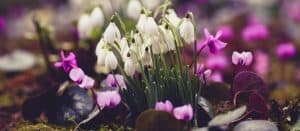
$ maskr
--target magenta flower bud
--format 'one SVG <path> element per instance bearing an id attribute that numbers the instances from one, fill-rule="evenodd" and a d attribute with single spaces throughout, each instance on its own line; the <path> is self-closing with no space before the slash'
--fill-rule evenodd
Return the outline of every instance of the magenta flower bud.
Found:
<path id="1" fill-rule="evenodd" d="M 155 110 L 160 111 L 165 111 L 171 113 L 172 113 L 173 109 L 173 107 L 172 103 L 168 100 L 166 100 L 165 103 L 161 102 L 157 102 L 155 106 Z"/>
<path id="2" fill-rule="evenodd" d="M 295 56 L 296 52 L 296 49 L 293 43 L 289 42 L 287 43 L 282 43 L 278 45 L 277 44 L 276 50 L 276 54 L 279 58 L 283 59 L 287 58 L 291 58 L 291 57 Z"/>
<path id="3" fill-rule="evenodd" d="M 176 119 L 181 120 L 188 121 L 192 120 L 193 116 L 193 109 L 191 105 L 189 103 L 188 105 L 184 105 L 179 107 L 177 107 L 173 110 L 173 114 Z"/>
<path id="4" fill-rule="evenodd" d="M 65 54 L 63 50 L 61 52 L 61 61 L 59 62 L 55 62 L 54 66 L 58 68 L 60 67 L 64 67 L 63 68 L 65 72 L 69 72 L 72 68 L 78 67 L 75 54 L 72 52 L 70 52 L 68 56 L 65 56 Z"/>
<path id="5" fill-rule="evenodd" d="M 222 36 L 220 38 L 221 40 L 228 41 L 232 40 L 234 37 L 234 31 L 232 27 L 228 25 L 224 25 L 218 28 L 220 29 L 218 30 L 222 31 Z"/>
<path id="6" fill-rule="evenodd" d="M 232 55 L 232 63 L 236 65 L 243 65 L 247 66 L 251 64 L 253 59 L 253 56 L 251 52 L 244 52 L 244 51 L 240 53 L 236 51 L 234 51 Z"/>
<path id="7" fill-rule="evenodd" d="M 205 27 L 204 32 L 206 39 L 204 43 L 205 46 L 206 44 L 209 48 L 210 52 L 215 54 L 216 53 L 226 47 L 227 43 L 221 41 L 220 38 L 222 35 L 222 31 L 219 30 L 216 34 L 215 36 L 211 35 Z"/>
<path id="8" fill-rule="evenodd" d="M 244 41 L 249 42 L 253 42 L 261 40 L 264 40 L 268 38 L 269 36 L 269 31 L 267 27 L 268 26 L 266 26 L 262 24 L 254 23 L 256 24 L 251 24 L 244 28 L 242 32 L 242 37 Z"/>
<path id="9" fill-rule="evenodd" d="M 121 102 L 121 98 L 120 94 L 116 91 L 105 91 L 103 92 L 99 92 L 97 95 L 97 104 L 102 108 L 106 107 L 110 108 L 114 108 L 115 107 Z"/>
<path id="10" fill-rule="evenodd" d="M 113 74 L 109 74 L 105 80 L 105 81 L 108 87 L 109 86 L 111 88 L 117 88 L 126 89 L 126 85 L 124 81 L 123 76 L 118 74 L 114 75 Z"/>

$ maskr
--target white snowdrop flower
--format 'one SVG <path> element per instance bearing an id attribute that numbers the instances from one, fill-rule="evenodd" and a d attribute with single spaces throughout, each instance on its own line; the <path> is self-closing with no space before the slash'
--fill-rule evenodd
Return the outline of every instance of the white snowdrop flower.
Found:
<path id="1" fill-rule="evenodd" d="M 79 33 L 79 36 L 81 39 L 88 38 L 91 36 L 91 32 L 93 27 L 92 26 L 90 23 L 90 18 L 88 14 L 83 14 L 79 19 L 77 26 L 77 29 Z"/>
<path id="2" fill-rule="evenodd" d="M 136 26 L 136 27 L 140 33 L 146 36 L 147 37 L 152 37 L 154 35 L 159 35 L 158 28 L 158 26 L 155 21 L 153 17 L 148 17 L 144 14 L 141 14 L 141 15 Z"/>
<path id="3" fill-rule="evenodd" d="M 111 2 L 111 0 L 98 0 L 97 4 L 100 4 L 103 10 L 104 14 L 108 15 L 106 16 L 111 16 L 112 15 L 114 11 L 113 6 Z"/>
<path id="4" fill-rule="evenodd" d="M 145 33 L 144 31 L 145 35 L 146 35 L 150 37 L 154 35 L 159 35 L 158 26 L 153 17 L 147 17 L 147 22 L 146 23 L 147 25 L 145 27 Z"/>
<path id="5" fill-rule="evenodd" d="M 112 51 L 108 51 L 107 54 L 106 58 L 105 59 L 105 66 L 111 70 L 115 70 L 116 69 L 118 65 L 118 61 L 116 57 Z"/>
<path id="6" fill-rule="evenodd" d="M 166 45 L 168 51 L 175 50 L 176 48 L 174 40 L 174 37 L 171 30 L 169 30 L 167 26 L 160 25 L 159 27 L 163 34 L 165 39 Z"/>
<path id="7" fill-rule="evenodd" d="M 114 22 L 110 22 L 110 23 L 106 29 L 103 34 L 103 39 L 110 44 L 113 44 L 115 42 L 119 43 L 121 39 L 121 34 L 119 30 L 119 29 Z"/>
<path id="8" fill-rule="evenodd" d="M 183 20 L 179 27 L 179 29 L 180 35 L 186 44 L 190 44 L 194 42 L 195 38 L 195 35 L 194 26 L 190 18 L 183 18 Z"/>
<path id="9" fill-rule="evenodd" d="M 122 56 L 129 50 L 128 41 L 127 43 L 127 38 L 125 37 L 123 37 L 120 42 L 120 48 L 121 52 L 120 52 Z"/>
<path id="10" fill-rule="evenodd" d="M 146 45 L 150 45 L 151 47 L 152 53 L 155 54 L 160 54 L 161 50 L 161 45 L 160 47 L 161 41 L 158 39 L 161 39 L 157 36 L 152 36 L 154 37 L 147 38 L 146 41 Z"/>
<path id="11" fill-rule="evenodd" d="M 165 16 L 168 21 L 174 26 L 177 27 L 179 24 L 181 20 L 177 15 L 175 11 L 173 10 L 175 9 L 169 9 L 168 8 L 167 13 Z"/>
<path id="12" fill-rule="evenodd" d="M 143 66 L 152 66 L 152 60 L 151 56 L 150 47 L 148 45 L 144 45 L 143 49 L 141 51 L 141 62 Z"/>
<path id="13" fill-rule="evenodd" d="M 147 16 L 145 14 L 141 14 L 138 21 L 136 25 L 137 30 L 141 33 L 144 33 L 145 31 L 145 27 L 147 24 Z"/>
<path id="14" fill-rule="evenodd" d="M 95 53 L 97 57 L 97 64 L 101 66 L 104 66 L 105 65 L 105 61 L 107 54 L 108 51 L 104 48 L 105 44 L 106 44 L 102 38 L 98 43 L 96 47 Z"/>
<path id="15" fill-rule="evenodd" d="M 135 63 L 132 61 L 134 60 L 128 59 L 124 62 L 124 69 L 125 73 L 129 76 L 133 76 L 134 75 L 136 70 L 135 70 L 134 66 L 135 68 Z"/>
<path id="16" fill-rule="evenodd" d="M 93 27 L 100 28 L 104 25 L 104 15 L 102 11 L 99 7 L 96 7 L 96 9 L 95 7 L 91 13 L 90 18 L 91 25 L 93 25 Z"/>
<path id="17" fill-rule="evenodd" d="M 141 1 L 135 0 L 130 0 L 128 4 L 127 10 L 127 14 L 129 18 L 136 20 L 139 18 L 141 10 L 142 10 L 142 6 L 140 2 Z"/>
<path id="18" fill-rule="evenodd" d="M 156 9 L 160 4 L 162 1 L 163 0 L 142 0 L 143 5 L 147 8 L 147 9 L 152 10 Z"/>

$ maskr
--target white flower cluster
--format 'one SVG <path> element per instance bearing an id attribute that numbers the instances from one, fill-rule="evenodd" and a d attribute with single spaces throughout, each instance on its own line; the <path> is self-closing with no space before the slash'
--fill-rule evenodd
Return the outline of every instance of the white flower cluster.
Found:
<path id="1" fill-rule="evenodd" d="M 94 29 L 100 29 L 103 27 L 105 20 L 105 16 L 110 16 L 112 15 L 114 11 L 118 11 L 122 9 L 125 10 L 127 16 L 133 20 L 137 20 L 140 16 L 140 12 L 141 12 L 143 7 L 147 9 L 153 10 L 157 8 L 162 2 L 162 0 L 129 0 L 125 5 L 123 8 L 122 5 L 123 4 L 127 2 L 124 0 L 94 0 L 96 1 L 91 1 L 89 6 L 96 6 L 90 14 L 86 13 L 80 16 L 79 20 L 78 21 L 77 27 L 79 34 L 80 39 L 86 39 L 90 38 Z M 84 1 L 78 0 L 71 1 L 75 4 L 79 6 L 84 3 L 89 3 Z"/>
<path id="2" fill-rule="evenodd" d="M 124 69 L 125 73 L 129 76 L 133 76 L 136 72 L 140 72 L 142 66 L 151 67 L 153 63 L 152 62 L 152 54 L 156 55 L 176 50 L 176 46 L 175 38 L 182 39 L 184 44 L 192 44 L 195 40 L 195 28 L 190 17 L 180 19 L 173 9 L 168 9 L 166 14 L 162 18 L 160 24 L 157 24 L 154 18 L 144 13 L 141 13 L 136 25 L 136 31 L 131 31 L 129 36 L 127 35 L 122 37 L 119 29 L 115 23 L 111 22 L 105 30 L 102 37 L 97 45 L 95 53 L 96 53 L 98 59 L 97 64 L 106 68 L 110 71 L 115 70 L 118 66 L 119 63 L 117 55 L 114 50 L 118 51 L 122 60 L 124 63 Z M 174 29 L 179 33 L 177 36 L 174 32 Z M 172 25 L 173 31 L 171 28 Z M 176 45 L 179 46 L 183 45 Z"/>

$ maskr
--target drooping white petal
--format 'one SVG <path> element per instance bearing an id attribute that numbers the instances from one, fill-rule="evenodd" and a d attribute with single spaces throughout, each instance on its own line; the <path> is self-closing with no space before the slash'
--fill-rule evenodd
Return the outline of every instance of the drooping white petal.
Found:
<path id="1" fill-rule="evenodd" d="M 117 27 L 115 23 L 111 22 L 110 23 L 106 29 L 103 34 L 103 39 L 107 42 L 111 44 L 115 43 L 113 42 L 117 42 L 119 43 L 121 39 L 121 34 L 118 27 Z"/>
<path id="2" fill-rule="evenodd" d="M 177 27 L 179 24 L 181 20 L 177 15 L 175 11 L 173 10 L 175 9 L 169 9 L 168 8 L 167 13 L 165 16 L 168 21 L 174 26 Z"/>
<path id="3" fill-rule="evenodd" d="M 175 47 L 174 37 L 171 31 L 171 30 L 165 28 L 164 26 L 160 25 L 159 28 L 162 32 L 164 34 L 161 34 L 165 37 L 163 37 L 165 40 L 167 49 L 169 50 L 167 51 L 174 50 L 175 50 L 176 46 Z"/>
<path id="4" fill-rule="evenodd" d="M 118 65 L 118 61 L 116 57 L 112 51 L 109 51 L 107 54 L 106 58 L 105 59 L 105 66 L 109 68 L 111 70 L 115 70 L 116 69 Z"/>
<path id="5" fill-rule="evenodd" d="M 150 47 L 146 45 L 145 45 L 142 50 L 141 57 L 141 62 L 143 66 L 152 66 L 152 60 L 150 51 Z"/>
<path id="6" fill-rule="evenodd" d="M 99 7 L 95 7 L 97 8 L 94 8 L 90 16 L 90 20 L 91 24 L 94 28 L 101 28 L 104 24 L 104 15 L 102 11 Z"/>
<path id="7" fill-rule="evenodd" d="M 241 55 L 240 57 L 240 54 L 236 51 L 234 51 L 232 55 L 232 63 L 236 65 L 239 63 Z"/>
<path id="8" fill-rule="evenodd" d="M 98 51 L 97 58 L 97 64 L 101 66 L 104 66 L 105 64 L 106 57 L 108 52 L 107 50 L 102 49 Z"/>
<path id="9" fill-rule="evenodd" d="M 183 21 L 179 27 L 179 29 L 180 35 L 186 44 L 190 44 L 194 42 L 195 38 L 195 35 L 194 26 L 190 19 L 184 18 Z"/>
<path id="10" fill-rule="evenodd" d="M 140 2 L 137 0 L 130 0 L 128 4 L 127 10 L 127 14 L 129 18 L 136 20 L 139 18 L 141 10 L 142 10 L 142 6 Z"/>
<path id="11" fill-rule="evenodd" d="M 145 27 L 147 24 L 147 16 L 145 14 L 141 14 L 138 21 L 136 26 L 137 30 L 141 33 L 145 33 Z"/>
<path id="12" fill-rule="evenodd" d="M 133 76 L 135 72 L 136 71 L 135 66 L 136 63 L 131 59 L 127 59 L 124 63 L 124 69 L 125 73 L 129 76 Z"/>

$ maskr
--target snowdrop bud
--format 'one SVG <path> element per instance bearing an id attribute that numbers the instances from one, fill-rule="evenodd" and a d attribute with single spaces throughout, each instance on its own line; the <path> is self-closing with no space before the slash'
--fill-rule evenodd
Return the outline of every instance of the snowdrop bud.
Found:
<path id="1" fill-rule="evenodd" d="M 175 50 L 176 46 L 175 47 L 174 37 L 171 30 L 169 30 L 167 24 L 166 26 L 162 26 L 163 25 L 159 26 L 159 27 L 163 33 L 165 39 L 166 45 L 168 49 L 168 51 L 173 50 Z"/>
<path id="2" fill-rule="evenodd" d="M 140 2 L 137 0 L 130 0 L 128 4 L 127 13 L 128 17 L 133 19 L 136 20 L 139 18 L 141 10 L 142 10 L 142 6 Z"/>
<path id="3" fill-rule="evenodd" d="M 127 38 L 125 37 L 123 37 L 120 42 L 121 55 L 123 56 L 129 49 L 128 42 L 127 43 Z"/>
<path id="4" fill-rule="evenodd" d="M 149 46 L 145 46 L 142 50 L 141 59 L 141 63 L 142 61 L 143 66 L 152 66 L 152 60 L 151 56 L 150 47 Z"/>
<path id="5" fill-rule="evenodd" d="M 133 76 L 135 74 L 136 68 L 135 70 L 136 63 L 133 61 L 135 60 L 133 60 L 129 58 L 130 59 L 126 59 L 124 63 L 124 69 L 125 73 L 129 76 Z"/>
<path id="6" fill-rule="evenodd" d="M 95 7 L 97 8 L 94 8 L 90 16 L 90 20 L 91 24 L 94 28 L 101 28 L 103 26 L 104 22 L 104 16 L 102 11 L 99 7 Z"/>
<path id="7" fill-rule="evenodd" d="M 181 20 L 177 15 L 175 11 L 173 10 L 175 9 L 169 9 L 168 8 L 167 13 L 165 16 L 168 21 L 174 26 L 177 27 L 179 24 Z"/>
<path id="8" fill-rule="evenodd" d="M 160 5 L 161 1 L 162 0 L 142 0 L 143 5 L 148 9 L 151 10 L 153 10 Z"/>
<path id="9" fill-rule="evenodd" d="M 105 59 L 105 66 L 111 70 L 115 70 L 116 69 L 118 65 L 118 61 L 116 57 L 112 51 L 109 51 L 107 54 L 106 58 Z"/>
<path id="10" fill-rule="evenodd" d="M 184 18 L 183 21 L 179 27 L 179 29 L 180 35 L 186 44 L 190 44 L 194 42 L 195 38 L 195 35 L 194 26 L 190 19 L 188 18 Z"/>
<path id="11" fill-rule="evenodd" d="M 232 60 L 233 64 L 237 65 L 239 64 L 248 66 L 249 65 L 250 65 L 253 59 L 253 56 L 251 52 L 244 52 L 244 51 L 241 53 L 240 53 L 236 51 L 234 51 L 232 55 Z"/>
<path id="12" fill-rule="evenodd" d="M 147 22 L 146 23 L 147 25 L 143 28 L 145 28 L 145 32 L 144 32 L 147 36 L 151 37 L 153 35 L 159 35 L 159 33 L 158 26 L 153 17 L 147 17 Z"/>
<path id="13" fill-rule="evenodd" d="M 97 45 L 96 48 L 95 53 L 97 57 L 97 64 L 101 66 L 104 66 L 105 64 L 105 59 L 107 55 L 107 50 L 102 48 L 104 47 L 103 46 L 106 44 L 102 38 Z"/>
<path id="14" fill-rule="evenodd" d="M 145 14 L 141 14 L 137 23 L 136 27 L 137 29 L 140 33 L 144 33 L 145 31 L 145 26 L 147 25 L 146 21 L 147 23 L 147 16 Z"/>
<path id="15" fill-rule="evenodd" d="M 90 18 L 88 14 L 83 14 L 79 19 L 77 26 L 78 32 L 79 32 L 79 36 L 82 40 L 83 39 L 87 38 L 91 36 L 92 26 L 90 23 Z"/>
<path id="16" fill-rule="evenodd" d="M 121 34 L 118 28 L 115 23 L 111 22 L 110 23 L 106 29 L 103 34 L 103 39 L 107 42 L 111 44 L 113 44 L 115 41 L 119 43 L 121 39 Z"/>

